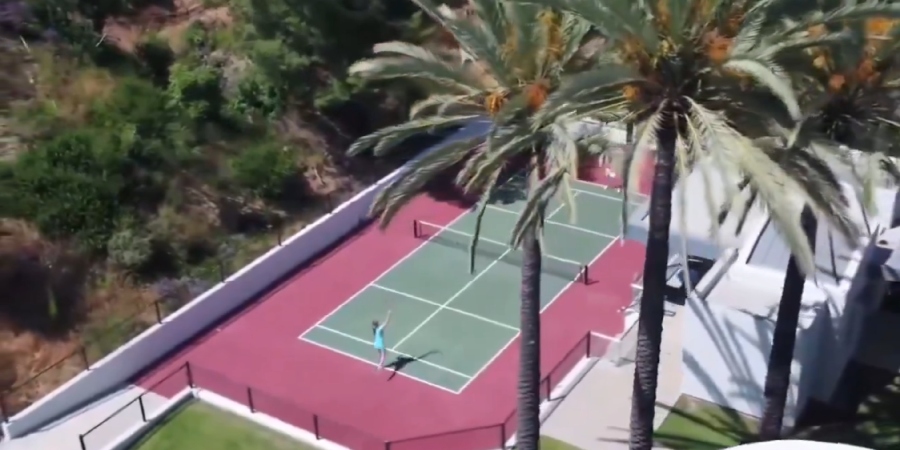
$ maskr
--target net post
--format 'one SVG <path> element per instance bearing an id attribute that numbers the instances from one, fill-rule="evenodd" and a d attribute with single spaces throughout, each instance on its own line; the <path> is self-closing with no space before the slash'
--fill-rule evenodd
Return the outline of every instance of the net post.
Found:
<path id="1" fill-rule="evenodd" d="M 584 285 L 589 285 L 588 268 L 590 266 L 584 265 L 581 270 L 582 281 Z"/>
<path id="2" fill-rule="evenodd" d="M 413 229 L 413 234 L 414 238 L 420 238 L 419 223 L 417 219 L 413 219 L 412 223 Z"/>
<path id="3" fill-rule="evenodd" d="M 506 430 L 506 424 L 504 423 L 500 425 L 500 432 L 501 444 L 498 448 L 502 449 L 506 448 L 507 437 Z"/>

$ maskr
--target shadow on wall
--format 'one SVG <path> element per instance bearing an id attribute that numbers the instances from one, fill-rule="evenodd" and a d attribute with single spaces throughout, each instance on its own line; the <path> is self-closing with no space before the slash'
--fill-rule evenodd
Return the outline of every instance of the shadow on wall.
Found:
<path id="1" fill-rule="evenodd" d="M 693 298 L 688 301 L 685 347 L 682 360 L 685 379 L 682 393 L 755 417 L 761 416 L 765 405 L 764 386 L 775 321 L 766 317 L 760 317 L 732 308 L 710 304 L 704 300 Z M 792 369 L 792 386 L 788 396 L 784 422 L 791 427 L 799 411 L 815 389 L 816 374 L 821 370 L 820 355 L 829 347 L 821 345 L 823 335 L 828 334 L 830 320 L 825 307 L 822 312 L 818 312 L 812 324 L 799 330 Z"/>

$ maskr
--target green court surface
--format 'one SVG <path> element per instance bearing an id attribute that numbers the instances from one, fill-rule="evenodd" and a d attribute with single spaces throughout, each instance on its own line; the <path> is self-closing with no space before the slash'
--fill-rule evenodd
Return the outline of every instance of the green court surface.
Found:
<path id="1" fill-rule="evenodd" d="M 506 246 L 516 219 L 525 202 L 521 189 L 511 183 L 501 190 L 484 215 L 474 271 L 470 273 L 468 247 L 477 216 L 471 210 L 444 227 L 418 221 L 414 228 L 424 243 L 301 335 L 300 339 L 373 366 L 377 365 L 377 354 L 373 347 L 371 321 L 382 319 L 388 309 L 393 313 L 385 333 L 389 370 L 446 391 L 458 394 L 513 342 L 518 333 L 521 253 Z M 561 203 L 550 205 L 544 231 L 544 255 L 541 298 L 543 311 L 573 282 L 581 282 L 597 277 L 585 269 L 612 245 L 619 233 L 621 197 L 617 192 L 594 184 L 579 182 L 574 186 L 575 216 Z"/>

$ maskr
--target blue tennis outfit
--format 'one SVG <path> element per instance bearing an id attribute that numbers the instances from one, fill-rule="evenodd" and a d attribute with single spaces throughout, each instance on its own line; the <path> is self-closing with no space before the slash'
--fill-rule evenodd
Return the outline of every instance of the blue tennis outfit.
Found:
<path id="1" fill-rule="evenodd" d="M 385 350 L 384 339 L 384 333 L 383 326 L 380 326 L 375 329 L 374 344 L 374 348 L 377 350 Z"/>

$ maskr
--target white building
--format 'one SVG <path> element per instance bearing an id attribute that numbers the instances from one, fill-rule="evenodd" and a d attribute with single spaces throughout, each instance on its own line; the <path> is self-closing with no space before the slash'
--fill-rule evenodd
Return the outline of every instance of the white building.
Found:
<path id="1" fill-rule="evenodd" d="M 763 386 L 783 281 L 790 253 L 778 230 L 762 209 L 752 210 L 739 233 L 732 218 L 711 237 L 712 220 L 705 198 L 709 194 L 719 203 L 723 198 L 722 183 L 735 180 L 705 179 L 696 171 L 679 182 L 678 189 L 688 189 L 689 203 L 685 212 L 674 201 L 670 243 L 671 266 L 678 259 L 686 239 L 688 256 L 701 262 L 706 260 L 705 274 L 694 274 L 695 292 L 686 301 L 682 367 L 684 380 L 681 393 L 727 407 L 758 418 L 764 407 Z M 895 189 L 877 189 L 874 211 L 864 214 L 851 189 L 846 185 L 852 211 L 863 233 L 853 245 L 831 232 L 827 223 L 819 222 L 815 246 L 817 273 L 808 278 L 805 288 L 792 372 L 793 380 L 785 423 L 789 427 L 810 399 L 832 404 L 841 400 L 835 391 L 840 378 L 851 357 L 900 369 L 900 351 L 871 350 L 870 341 L 889 342 L 884 334 L 900 330 L 900 317 L 879 312 L 887 283 L 882 276 L 883 266 L 891 252 L 874 244 L 900 221 Z M 646 243 L 648 219 L 646 206 L 631 217 L 627 237 Z M 895 243 L 881 243 L 885 247 L 900 248 L 899 231 Z M 900 274 L 900 255 L 898 251 L 896 269 Z"/>

